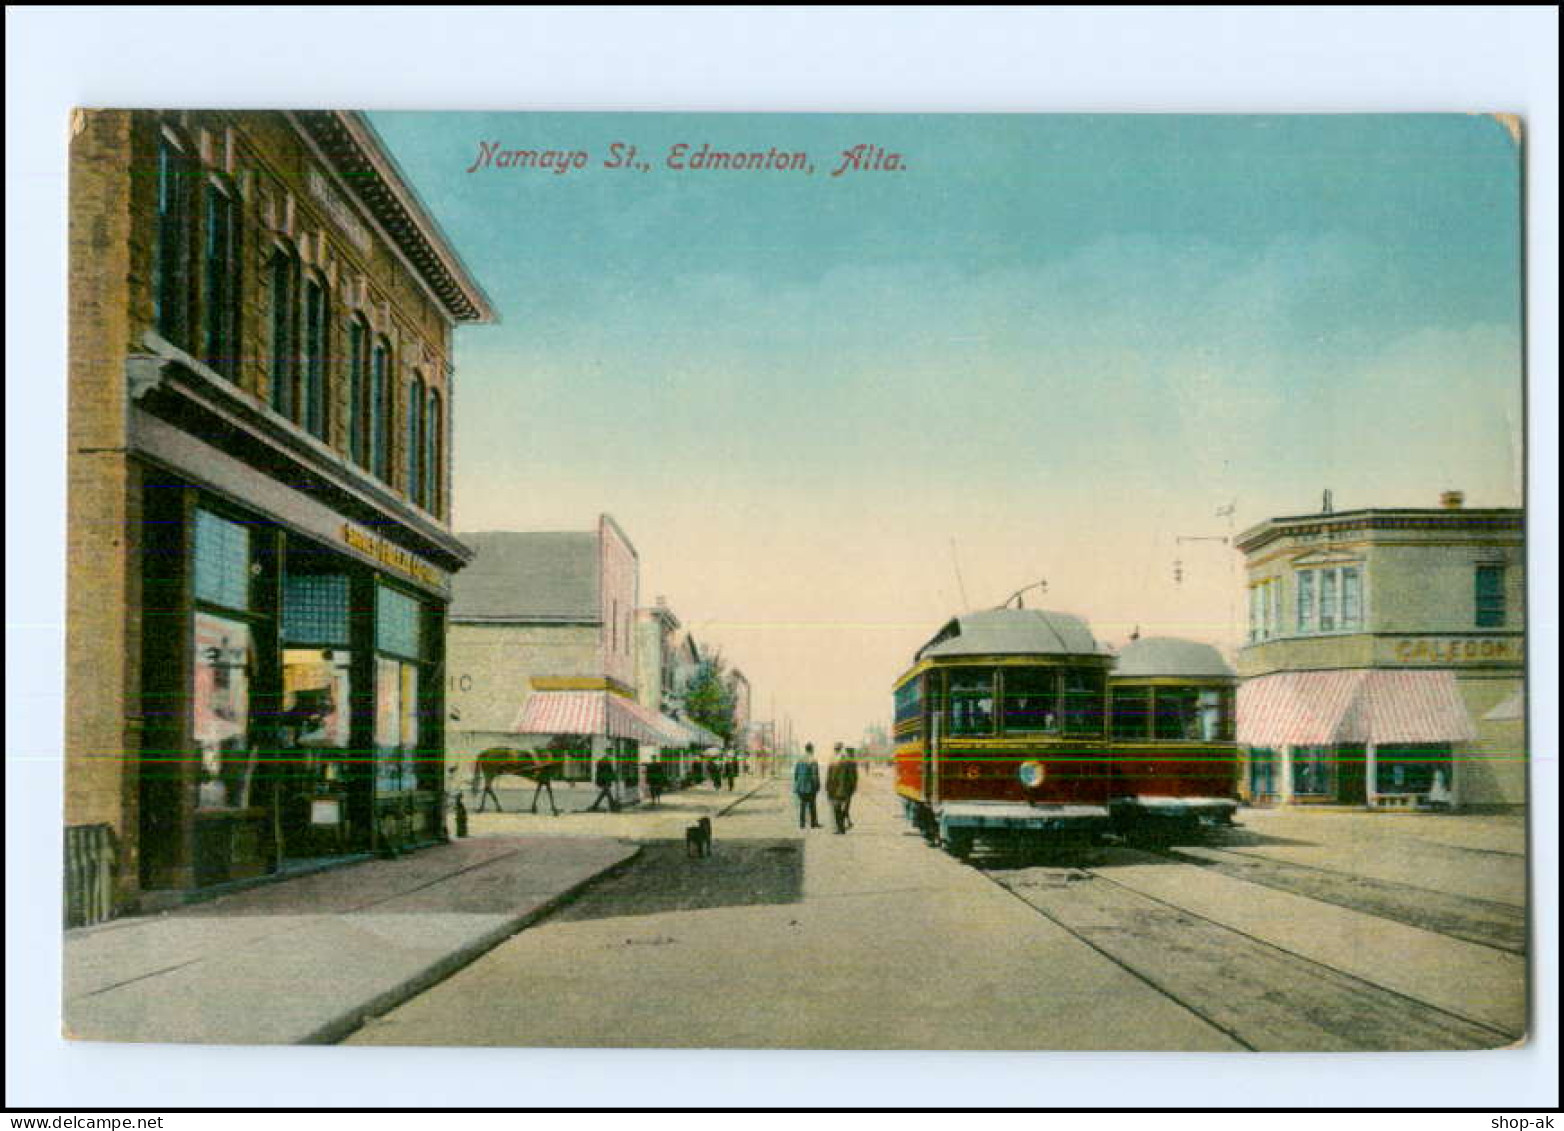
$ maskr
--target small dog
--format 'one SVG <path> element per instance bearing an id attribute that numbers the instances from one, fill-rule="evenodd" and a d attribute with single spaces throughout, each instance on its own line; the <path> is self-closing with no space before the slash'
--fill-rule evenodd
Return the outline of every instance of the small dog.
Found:
<path id="1" fill-rule="evenodd" d="M 687 856 L 691 858 L 700 857 L 709 857 L 712 852 L 712 823 L 710 817 L 701 817 L 697 823 L 688 827 L 686 831 L 686 840 Z"/>

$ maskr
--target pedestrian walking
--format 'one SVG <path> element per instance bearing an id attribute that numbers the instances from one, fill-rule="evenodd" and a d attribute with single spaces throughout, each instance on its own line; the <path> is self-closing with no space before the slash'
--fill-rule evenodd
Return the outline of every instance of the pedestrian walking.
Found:
<path id="1" fill-rule="evenodd" d="M 605 799 L 611 812 L 618 812 L 619 805 L 613 794 L 613 787 L 615 776 L 614 768 L 610 757 L 606 755 L 598 761 L 594 776 L 594 781 L 600 791 L 588 811 L 597 811 Z"/>
<path id="2" fill-rule="evenodd" d="M 736 779 L 738 771 L 738 761 L 736 757 L 729 757 L 724 764 L 724 774 L 728 790 L 732 792 L 735 788 Z"/>
<path id="3" fill-rule="evenodd" d="M 826 784 L 826 792 L 831 804 L 835 830 L 839 834 L 844 834 L 851 825 L 850 814 L 851 800 L 858 782 L 857 767 L 850 750 L 844 751 L 839 742 L 835 751 L 836 756 L 828 772 Z"/>
<path id="4" fill-rule="evenodd" d="M 714 789 L 720 791 L 723 787 L 721 764 L 719 758 L 712 758 L 707 761 L 707 771 L 710 782 Z"/>
<path id="5" fill-rule="evenodd" d="M 793 790 L 798 799 L 800 828 L 806 827 L 806 816 L 809 828 L 820 828 L 815 801 L 820 787 L 819 769 L 815 760 L 814 749 L 812 743 L 805 743 L 804 758 L 795 765 L 793 777 Z"/>

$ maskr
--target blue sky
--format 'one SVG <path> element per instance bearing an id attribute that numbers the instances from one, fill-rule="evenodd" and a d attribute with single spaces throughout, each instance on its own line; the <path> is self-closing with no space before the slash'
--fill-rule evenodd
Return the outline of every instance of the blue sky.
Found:
<path id="1" fill-rule="evenodd" d="M 1340 506 L 1433 505 L 1442 488 L 1464 488 L 1472 505 L 1519 504 L 1521 397 L 1519 170 L 1517 145 L 1500 122 L 1479 116 L 1178 117 L 376 114 L 371 119 L 502 314 L 502 324 L 458 334 L 455 489 L 460 529 L 588 529 L 598 511 L 613 512 L 641 551 L 643 598 L 662 592 L 699 636 L 719 645 L 755 679 L 758 713 L 788 713 L 812 738 L 848 740 L 887 711 L 885 687 L 919 642 L 965 602 L 982 608 L 1043 575 L 1048 605 L 1084 614 L 1112 641 L 1135 625 L 1229 643 L 1236 570 L 1219 544 L 1176 544 L 1176 537 L 1226 533 L 1215 508 L 1236 500 L 1236 525 L 1313 509 L 1327 486 Z M 728 150 L 806 151 L 814 173 L 671 171 L 662 160 L 677 142 Z M 587 167 L 569 172 L 471 167 L 484 140 L 506 149 L 586 150 Z M 901 154 L 906 171 L 828 174 L 858 142 Z M 614 141 L 635 145 L 648 171 L 603 169 Z M 1172 584 L 1173 559 L 1185 561 L 1185 583 Z"/>

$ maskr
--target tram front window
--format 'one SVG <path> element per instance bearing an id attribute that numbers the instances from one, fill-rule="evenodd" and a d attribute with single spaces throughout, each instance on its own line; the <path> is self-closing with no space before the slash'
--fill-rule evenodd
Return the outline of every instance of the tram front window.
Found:
<path id="1" fill-rule="evenodd" d="M 1008 668 L 1003 672 L 1004 688 L 1004 728 L 1009 733 L 1058 733 L 1058 679 L 1055 670 L 1044 668 Z"/>
<path id="2" fill-rule="evenodd" d="M 994 721 L 994 671 L 986 668 L 951 671 L 949 678 L 949 733 L 953 735 L 988 735 L 993 733 Z"/>

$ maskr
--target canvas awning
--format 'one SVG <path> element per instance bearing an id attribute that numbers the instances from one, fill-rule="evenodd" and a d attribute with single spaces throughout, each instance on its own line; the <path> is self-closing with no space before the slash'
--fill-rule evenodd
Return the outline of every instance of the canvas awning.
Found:
<path id="1" fill-rule="evenodd" d="M 1452 673 L 1445 671 L 1394 671 L 1357 669 L 1343 671 L 1278 673 L 1245 681 L 1239 688 L 1237 711 L 1237 741 L 1259 747 L 1309 746 L 1359 743 L 1374 744 L 1475 741 L 1476 733 Z"/>
<path id="2" fill-rule="evenodd" d="M 1247 745 L 1272 748 L 1332 744 L 1357 690 L 1367 672 L 1360 670 L 1318 672 L 1283 672 L 1247 680 L 1239 685 L 1237 703 L 1237 742 Z"/>
<path id="3" fill-rule="evenodd" d="M 512 728 L 515 733 L 537 735 L 599 735 L 656 744 L 663 742 L 665 733 L 657 715 L 631 700 L 602 690 L 584 691 L 539 691 L 532 694 L 522 708 Z"/>
<path id="4" fill-rule="evenodd" d="M 1341 742 L 1362 742 L 1376 744 L 1474 742 L 1477 732 L 1463 701 L 1453 673 L 1446 671 L 1371 671 L 1360 686 L 1352 709 L 1343 721 Z"/>

